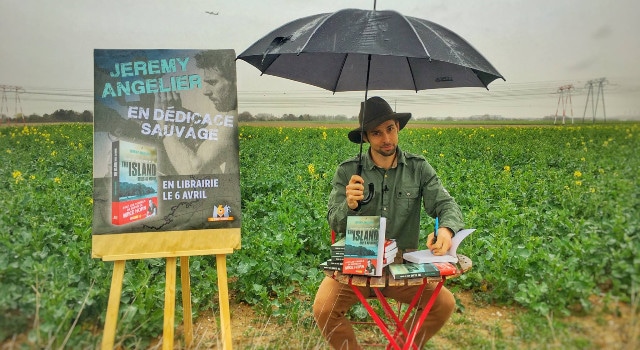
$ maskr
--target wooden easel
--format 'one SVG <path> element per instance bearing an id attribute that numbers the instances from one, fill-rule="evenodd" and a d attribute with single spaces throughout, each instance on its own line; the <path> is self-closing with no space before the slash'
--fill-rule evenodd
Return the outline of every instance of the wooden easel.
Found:
<path id="1" fill-rule="evenodd" d="M 173 350 L 174 335 L 176 275 L 177 257 L 180 257 L 183 306 L 184 333 L 186 346 L 191 347 L 193 340 L 193 332 L 189 264 L 189 256 L 198 255 L 215 255 L 218 281 L 219 293 L 220 320 L 223 348 L 232 350 L 232 343 L 226 261 L 226 255 L 233 253 L 233 249 L 240 249 L 240 234 L 239 229 L 232 229 L 225 232 L 216 232 L 204 230 L 198 231 L 181 231 L 181 240 L 177 244 L 179 249 L 174 249 L 158 251 L 154 249 L 153 242 L 157 242 L 158 247 L 166 248 L 168 242 L 175 242 L 176 239 L 162 240 L 171 235 L 175 235 L 177 231 L 165 232 L 126 234 L 121 234 L 114 237 L 107 235 L 98 235 L 93 237 L 93 257 L 100 257 L 105 261 L 114 261 L 114 265 L 105 321 L 105 326 L 101 346 L 102 350 L 111 350 L 114 346 L 117 322 L 126 260 L 161 257 L 166 258 L 166 276 L 163 333 L 163 350 Z M 208 243 L 208 249 L 196 249 L 195 247 L 203 247 L 204 242 Z M 219 236 L 217 240 L 210 241 L 212 235 Z M 144 243 L 149 243 L 143 250 Z M 114 241 L 120 244 L 113 245 Z M 216 242 L 212 248 L 212 242 Z"/>

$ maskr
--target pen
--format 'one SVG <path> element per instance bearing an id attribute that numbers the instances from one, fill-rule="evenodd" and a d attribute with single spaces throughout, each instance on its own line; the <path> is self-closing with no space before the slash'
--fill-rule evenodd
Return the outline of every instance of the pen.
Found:
<path id="1" fill-rule="evenodd" d="M 432 242 L 432 244 L 435 244 L 437 240 L 438 231 L 439 221 L 437 216 L 435 219 L 434 236 Z"/>

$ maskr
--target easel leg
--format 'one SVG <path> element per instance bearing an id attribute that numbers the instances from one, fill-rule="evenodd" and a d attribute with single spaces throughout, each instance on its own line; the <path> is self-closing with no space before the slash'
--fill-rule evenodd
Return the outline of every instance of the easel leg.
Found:
<path id="1" fill-rule="evenodd" d="M 177 257 L 166 257 L 166 276 L 164 312 L 163 337 L 163 350 L 173 350 L 174 332 L 175 301 L 176 273 Z"/>
<path id="2" fill-rule="evenodd" d="M 102 350 L 109 350 L 114 348 L 114 344 L 119 306 L 120 302 L 123 279 L 125 264 L 125 260 L 118 260 L 114 262 L 112 278 L 105 321 L 105 326 L 101 346 Z"/>
<path id="3" fill-rule="evenodd" d="M 216 257 L 217 272 L 219 292 L 219 300 L 221 319 L 221 326 L 223 342 L 223 349 L 230 350 L 232 349 L 232 342 L 231 331 L 230 316 L 228 292 L 226 261 L 226 254 L 217 254 Z"/>
<path id="4" fill-rule="evenodd" d="M 180 257 L 181 270 L 182 294 L 183 310 L 184 332 L 186 347 L 189 348 L 191 347 L 193 339 L 193 328 L 192 317 L 191 298 L 190 283 L 189 260 L 189 256 Z"/>

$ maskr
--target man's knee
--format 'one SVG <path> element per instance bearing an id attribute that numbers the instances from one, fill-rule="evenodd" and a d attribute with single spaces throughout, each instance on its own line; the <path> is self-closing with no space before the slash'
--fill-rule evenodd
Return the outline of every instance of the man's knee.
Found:
<path id="1" fill-rule="evenodd" d="M 447 318 L 452 314 L 455 308 L 455 298 L 453 294 L 447 289 L 443 288 L 439 294 L 437 302 L 438 308 L 442 311 L 440 311 L 443 315 L 447 315 Z"/>

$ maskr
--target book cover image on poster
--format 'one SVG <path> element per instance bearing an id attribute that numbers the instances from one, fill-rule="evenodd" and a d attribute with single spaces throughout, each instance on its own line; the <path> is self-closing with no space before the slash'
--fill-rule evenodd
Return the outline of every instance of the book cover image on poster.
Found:
<path id="1" fill-rule="evenodd" d="M 156 215 L 158 210 L 157 152 L 155 147 L 119 140 L 112 142 L 112 169 L 113 173 L 112 180 L 112 224 L 117 225 L 124 225 Z"/>
<path id="2" fill-rule="evenodd" d="M 236 63 L 234 50 L 160 49 L 94 49 L 94 60 L 93 234 L 105 234 L 212 229 L 240 229 L 242 219 L 240 190 Z"/>
<path id="3" fill-rule="evenodd" d="M 386 222 L 386 218 L 378 216 L 348 216 L 347 221 L 345 239 L 345 245 L 343 265 L 343 273 L 348 274 L 377 276 L 381 276 L 383 267 L 385 236 Z"/>

